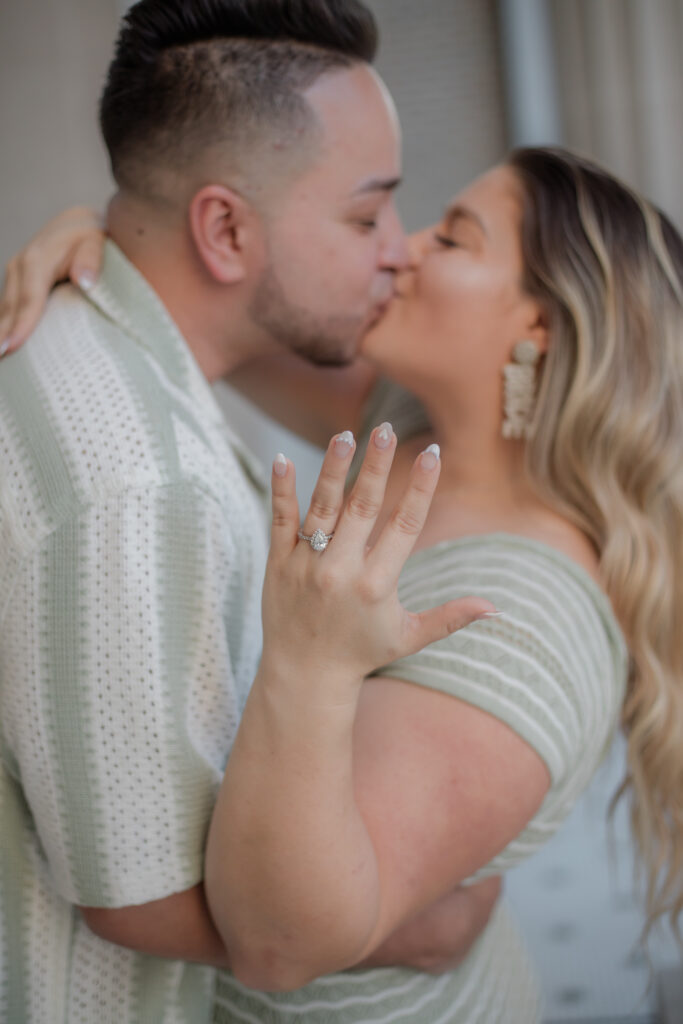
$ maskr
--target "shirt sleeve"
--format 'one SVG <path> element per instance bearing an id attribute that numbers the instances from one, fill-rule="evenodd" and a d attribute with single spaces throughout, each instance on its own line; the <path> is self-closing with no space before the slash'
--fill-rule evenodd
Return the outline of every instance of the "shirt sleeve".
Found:
<path id="1" fill-rule="evenodd" d="M 601 619 L 590 596 L 574 577 L 543 560 L 530 557 L 528 552 L 475 550 L 469 559 L 452 566 L 447 547 L 424 559 L 407 585 L 405 605 L 412 610 L 424 609 L 451 598 L 474 594 L 490 599 L 503 614 L 500 618 L 479 621 L 411 656 L 384 667 L 380 673 L 446 692 L 483 710 L 507 724 L 538 753 L 546 765 L 555 789 L 582 772 L 581 763 L 586 754 L 591 765 L 601 756 L 615 719 L 621 692 L 616 682 L 612 653 Z"/>
<path id="2" fill-rule="evenodd" d="M 201 879 L 206 830 L 238 714 L 224 615 L 234 559 L 231 540 L 215 499 L 188 483 L 116 494 L 86 508 L 53 531 L 22 567 L 4 623 L 0 668 L 9 713 L 3 727 L 54 883 L 61 896 L 75 904 L 112 907 L 145 903 L 191 887 Z"/>

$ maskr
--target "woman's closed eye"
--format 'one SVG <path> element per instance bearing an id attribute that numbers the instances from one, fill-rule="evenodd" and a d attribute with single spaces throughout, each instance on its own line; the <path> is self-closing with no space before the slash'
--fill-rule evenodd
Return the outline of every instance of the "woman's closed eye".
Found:
<path id="1" fill-rule="evenodd" d="M 450 236 L 435 232 L 434 237 L 435 241 L 441 246 L 447 248 L 458 248 L 459 243 Z"/>

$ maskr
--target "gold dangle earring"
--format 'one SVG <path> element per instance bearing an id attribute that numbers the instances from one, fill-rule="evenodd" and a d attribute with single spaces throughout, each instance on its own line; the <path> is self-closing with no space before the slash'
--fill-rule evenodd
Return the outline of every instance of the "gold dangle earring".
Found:
<path id="1" fill-rule="evenodd" d="M 533 340 L 522 340 L 513 347 L 512 360 L 503 368 L 504 382 L 504 417 L 502 427 L 502 436 L 507 439 L 520 439 L 528 436 L 532 417 L 536 392 L 536 366 L 541 356 L 541 351 Z"/>

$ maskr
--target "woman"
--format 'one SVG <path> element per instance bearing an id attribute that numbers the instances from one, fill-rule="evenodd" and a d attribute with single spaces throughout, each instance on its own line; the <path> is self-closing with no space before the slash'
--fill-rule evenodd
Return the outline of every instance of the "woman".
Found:
<path id="1" fill-rule="evenodd" d="M 279 456 L 273 470 L 273 541 L 264 597 L 264 653 L 226 773 L 209 836 L 206 880 L 209 903 L 240 980 L 221 980 L 218 999 L 227 1020 L 375 1021 L 533 1021 L 539 1019 L 538 997 L 519 938 L 501 905 L 461 966 L 439 979 L 393 969 L 339 974 L 368 955 L 387 935 L 460 884 L 503 872 L 538 848 L 559 826 L 597 766 L 620 718 L 627 734 L 634 837 L 648 874 L 648 922 L 681 909 L 683 589 L 674 567 L 682 534 L 681 448 L 683 404 L 683 241 L 662 215 L 600 169 L 562 151 L 520 150 L 464 191 L 437 227 L 414 236 L 414 266 L 398 278 L 396 302 L 364 342 L 364 356 L 394 382 L 417 394 L 428 416 L 421 422 L 402 392 L 380 383 L 369 402 L 368 418 L 387 421 L 372 433 L 365 460 L 346 505 L 342 496 L 354 446 L 331 444 L 300 538 L 291 464 Z M 376 639 L 363 628 L 370 610 L 410 629 L 392 601 L 392 578 L 373 576 L 373 553 L 391 532 L 398 549 L 416 547 L 400 579 L 399 596 L 408 610 L 476 592 L 502 611 L 378 671 Z M 419 482 L 423 498 L 388 518 L 411 472 Z M 65 270 L 84 235 L 76 230 L 53 262 Z M 332 540 L 321 554 L 307 543 L 317 529 Z"/>

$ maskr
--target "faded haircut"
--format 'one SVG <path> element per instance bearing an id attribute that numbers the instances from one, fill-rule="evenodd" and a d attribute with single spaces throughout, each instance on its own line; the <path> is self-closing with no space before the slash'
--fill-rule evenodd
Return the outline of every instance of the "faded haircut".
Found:
<path id="1" fill-rule="evenodd" d="M 302 93 L 327 72 L 373 61 L 377 46 L 377 27 L 371 12 L 358 0 L 139 0 L 124 18 L 100 103 L 100 125 L 115 180 L 120 189 L 143 200 L 168 199 L 168 179 L 195 187 L 218 166 L 217 153 L 224 171 L 247 177 L 254 166 L 287 175 L 289 166 L 301 162 L 316 135 L 316 118 Z"/>

